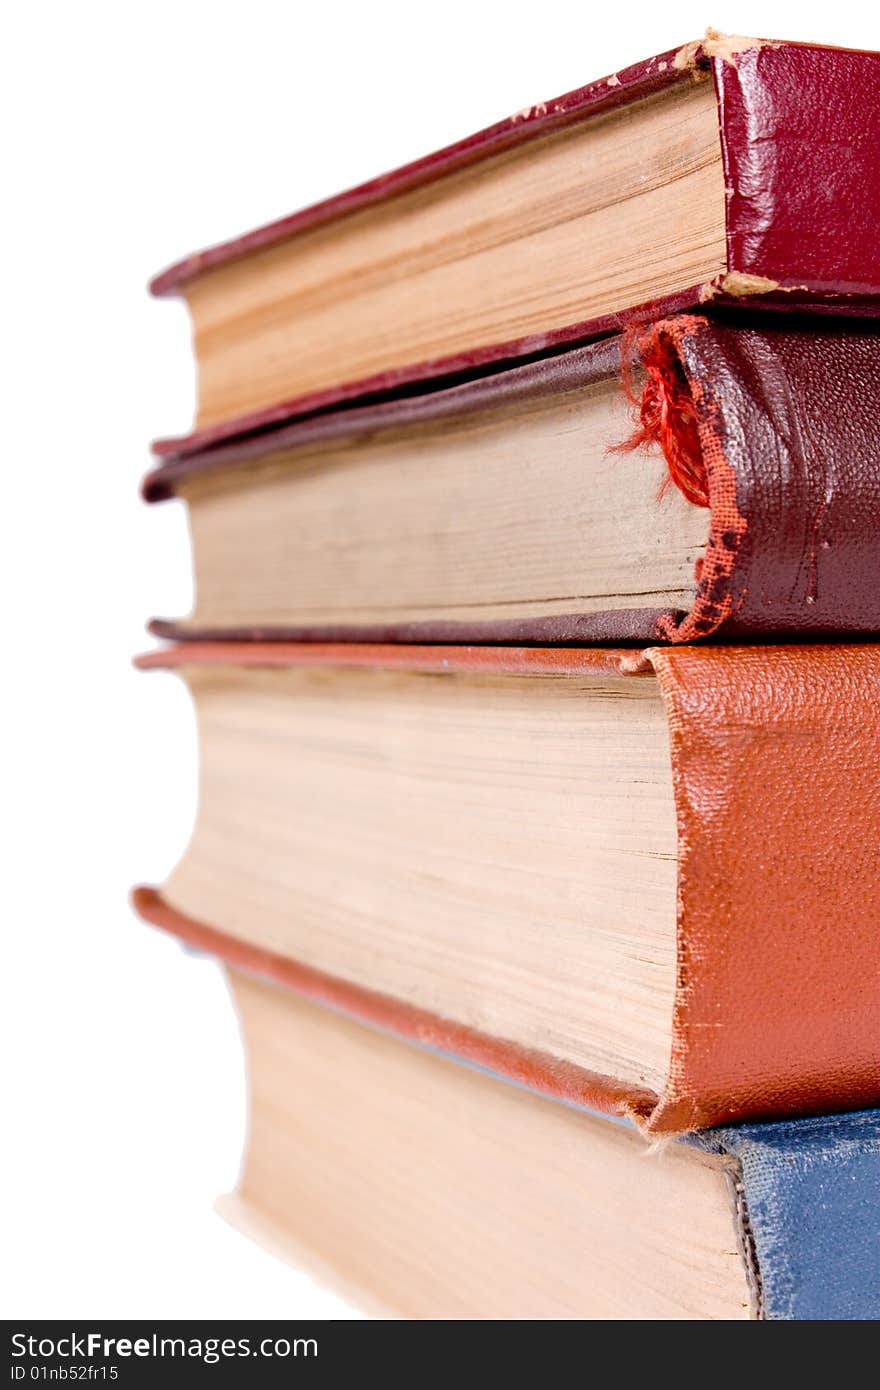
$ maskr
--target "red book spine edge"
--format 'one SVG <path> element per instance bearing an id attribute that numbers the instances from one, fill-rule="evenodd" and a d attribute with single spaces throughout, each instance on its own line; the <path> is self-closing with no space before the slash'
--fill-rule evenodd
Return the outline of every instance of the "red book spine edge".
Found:
<path id="1" fill-rule="evenodd" d="M 386 665 L 439 672 L 485 670 L 528 673 L 656 674 L 667 710 L 678 835 L 677 965 L 669 1078 L 660 1099 L 561 1062 L 429 1017 L 380 995 L 334 994 L 339 1004 L 405 1035 L 425 1039 L 424 1026 L 434 1044 L 559 1098 L 630 1117 L 649 1133 L 675 1133 L 727 1123 L 869 1108 L 880 1105 L 880 981 L 877 970 L 876 906 L 880 892 L 880 786 L 876 773 L 880 731 L 880 648 L 876 644 L 607 650 L 270 645 L 241 646 L 206 643 L 150 653 L 137 663 L 144 669 L 194 666 Z M 271 966 L 280 982 L 329 994 L 342 985 L 292 962 Z M 228 957 L 230 939 L 206 926 L 183 922 L 191 941 L 196 928 Z M 160 910 L 154 890 L 142 890 L 136 904 L 156 918 Z M 160 924 L 177 931 L 182 922 L 166 903 Z"/>
<path id="2" fill-rule="evenodd" d="M 188 256 L 157 274 L 149 285 L 154 296 L 178 293 L 190 280 L 214 268 L 400 194 L 559 129 L 645 97 L 670 86 L 692 81 L 696 73 L 703 77 L 710 61 L 699 44 L 690 44 L 640 62 L 553 99 L 524 108 L 513 115 L 430 154 L 278 220 Z"/>
<path id="3" fill-rule="evenodd" d="M 132 903 L 139 917 L 196 949 L 219 958 L 229 967 L 271 982 L 308 999 L 408 1041 L 448 1053 L 556 1100 L 627 1118 L 643 1126 L 658 1100 L 653 1092 L 631 1088 L 537 1050 L 529 1049 L 489 1036 L 466 1026 L 445 1020 L 429 1012 L 308 967 L 293 960 L 243 942 L 187 916 L 168 904 L 157 889 L 141 885 L 132 892 Z"/>

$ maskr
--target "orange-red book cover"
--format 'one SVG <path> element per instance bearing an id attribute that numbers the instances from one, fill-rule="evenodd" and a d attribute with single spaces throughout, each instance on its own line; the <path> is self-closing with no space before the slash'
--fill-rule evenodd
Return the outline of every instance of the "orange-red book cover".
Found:
<path id="1" fill-rule="evenodd" d="M 192 644 L 150 654 L 139 661 L 144 669 L 198 665 L 281 667 L 303 663 L 331 668 L 358 665 L 411 668 L 451 677 L 457 672 L 656 675 L 666 707 L 678 834 L 677 971 L 668 1084 L 660 1096 L 585 1071 L 546 1051 L 530 1051 L 243 943 L 177 912 L 153 889 L 138 889 L 134 900 L 142 916 L 204 950 L 371 1022 L 463 1056 L 546 1093 L 633 1118 L 650 1132 L 674 1132 L 745 1120 L 857 1109 L 880 1104 L 880 958 L 877 947 L 877 906 L 880 896 L 880 649 L 874 645 L 649 649 L 643 653 L 610 650 Z"/>

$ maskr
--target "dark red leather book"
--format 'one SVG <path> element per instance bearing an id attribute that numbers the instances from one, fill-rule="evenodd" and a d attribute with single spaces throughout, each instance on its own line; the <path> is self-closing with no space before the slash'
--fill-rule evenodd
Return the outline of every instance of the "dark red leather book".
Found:
<path id="1" fill-rule="evenodd" d="M 636 413 L 622 390 L 621 339 L 610 339 L 453 388 L 299 419 L 282 428 L 166 462 L 145 479 L 150 501 L 180 495 L 190 508 L 198 600 L 191 619 L 153 623 L 161 637 L 238 640 L 346 640 L 508 643 L 647 642 L 880 632 L 880 511 L 880 329 L 864 320 L 782 320 L 752 315 L 722 320 L 692 314 L 661 321 L 629 340 L 627 375 Z M 643 447 L 614 453 L 626 439 Z"/>
<path id="2" fill-rule="evenodd" d="M 180 668 L 196 700 L 202 761 L 199 817 L 188 850 L 162 890 L 139 889 L 135 905 L 146 919 L 232 964 L 389 1030 L 458 1055 L 560 1099 L 629 1116 L 652 1131 L 673 1132 L 734 1121 L 856 1109 L 880 1104 L 880 996 L 876 923 L 880 881 L 880 648 L 870 645 L 592 650 L 191 644 L 146 656 L 142 668 Z"/>
<path id="3" fill-rule="evenodd" d="M 158 446 L 176 453 L 340 402 L 366 399 L 429 378 L 452 380 L 613 331 L 626 321 L 707 302 L 874 313 L 880 300 L 880 55 L 811 45 L 710 35 L 524 111 L 417 162 L 232 241 L 190 256 L 154 279 L 154 293 L 183 292 L 193 313 L 201 382 L 197 436 Z"/>

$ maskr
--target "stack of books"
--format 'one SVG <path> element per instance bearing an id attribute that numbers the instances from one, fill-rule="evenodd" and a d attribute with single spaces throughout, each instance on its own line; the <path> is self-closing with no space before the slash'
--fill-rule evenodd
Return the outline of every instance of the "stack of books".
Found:
<path id="1" fill-rule="evenodd" d="M 184 500 L 191 523 L 198 599 L 192 617 L 151 625 L 167 642 L 140 665 L 179 670 L 193 692 L 201 741 L 200 811 L 191 844 L 165 886 L 135 890 L 143 917 L 225 962 L 246 1045 L 250 1083 L 248 1153 L 229 1217 L 383 1314 L 422 1319 L 863 1319 L 880 1317 L 880 632 L 880 123 L 880 54 L 711 35 L 516 116 L 406 168 L 180 263 L 153 282 L 156 293 L 183 293 L 193 314 L 200 390 L 196 433 L 159 444 L 146 498 Z"/>

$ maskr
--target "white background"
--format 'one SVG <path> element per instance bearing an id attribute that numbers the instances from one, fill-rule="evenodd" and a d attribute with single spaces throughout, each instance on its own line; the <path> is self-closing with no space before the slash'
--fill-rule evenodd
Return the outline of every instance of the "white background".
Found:
<path id="1" fill-rule="evenodd" d="M 326 3 L 99 3 L 18 4 L 4 22 L 2 231 L 3 563 L 3 1003 L 6 1126 L 2 1146 L 2 1314 L 7 1317 L 355 1317 L 337 1298 L 248 1244 L 212 1212 L 212 1199 L 235 1183 L 244 1123 L 243 1071 L 235 1021 L 218 970 L 134 921 L 126 899 L 134 881 L 162 881 L 187 841 L 195 810 L 194 726 L 185 690 L 171 675 L 135 676 L 128 659 L 146 644 L 142 624 L 149 614 L 183 615 L 190 602 L 188 545 L 182 506 L 141 506 L 137 490 L 152 437 L 189 428 L 194 396 L 186 314 L 181 304 L 148 300 L 144 282 L 167 262 L 418 156 L 510 113 L 701 34 L 705 28 L 880 48 L 878 6 L 853 3 L 554 3 L 550 0 Z"/>

